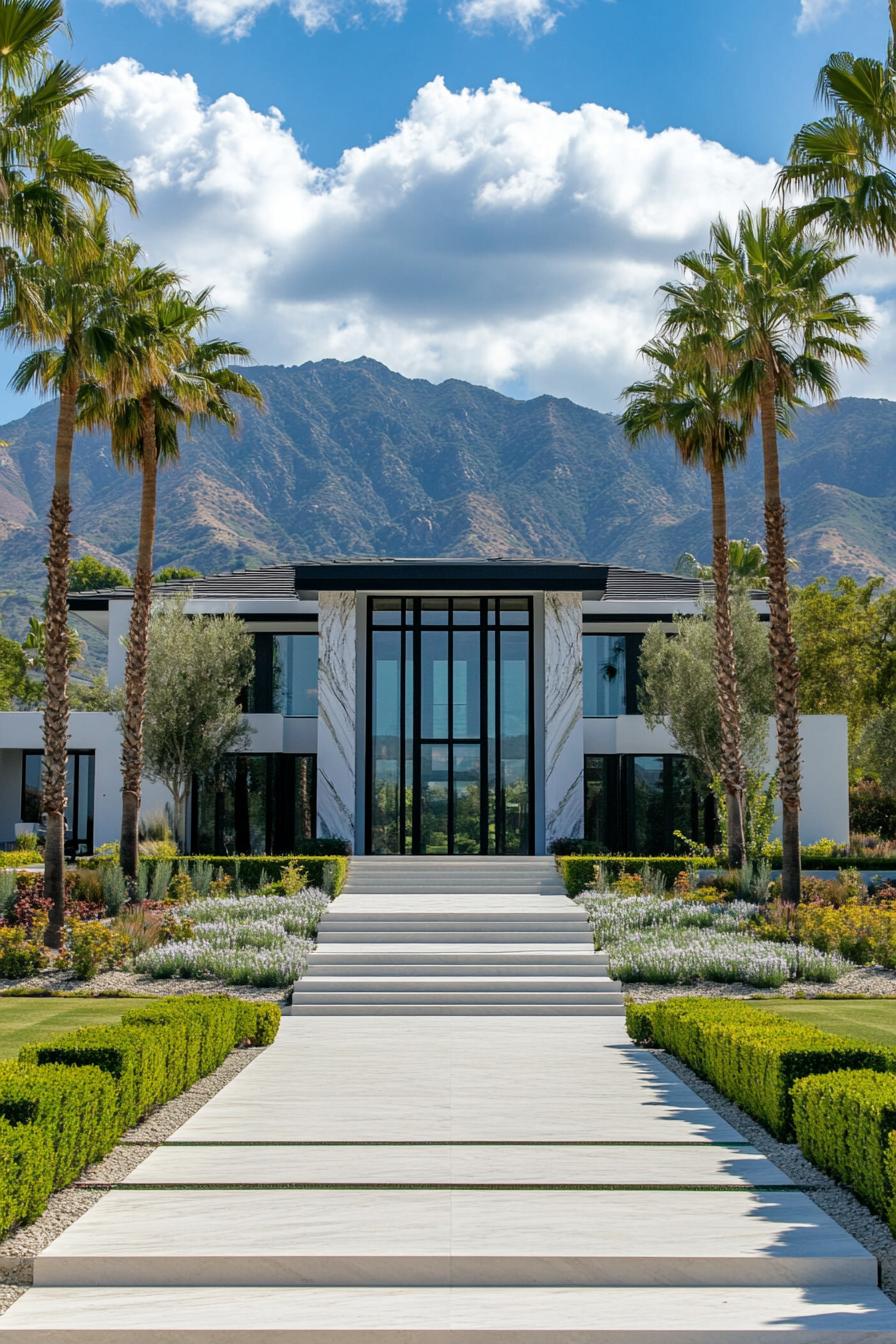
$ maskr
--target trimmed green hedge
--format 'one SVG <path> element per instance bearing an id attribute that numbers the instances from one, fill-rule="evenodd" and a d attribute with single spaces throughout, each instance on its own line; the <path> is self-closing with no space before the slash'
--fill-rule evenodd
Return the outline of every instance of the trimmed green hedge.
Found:
<path id="1" fill-rule="evenodd" d="M 574 898 L 593 882 L 595 864 L 601 863 L 613 881 L 623 872 L 638 873 L 646 865 L 655 871 L 663 873 L 670 887 L 680 871 L 691 869 L 697 870 L 715 867 L 711 859 L 686 856 L 666 856 L 648 857 L 640 856 L 565 855 L 556 857 L 556 863 L 564 882 L 568 894 Z"/>
<path id="2" fill-rule="evenodd" d="M 110 1151 L 123 1132 L 154 1106 L 167 1101 L 216 1068 L 237 1044 L 267 1045 L 275 1038 L 281 1017 L 278 1005 L 223 996 L 174 996 L 124 1013 L 121 1025 L 77 1030 L 22 1047 L 18 1061 L 0 1065 L 0 1236 L 17 1223 L 30 1221 L 42 1212 L 52 1191 L 70 1183 L 84 1167 Z"/>
<path id="3" fill-rule="evenodd" d="M 151 857 L 140 858 L 141 865 L 149 869 L 151 882 L 152 870 L 157 863 L 171 863 L 188 873 L 192 863 L 206 863 L 232 877 L 238 876 L 241 887 L 253 890 L 258 887 L 263 874 L 271 881 L 277 880 L 288 863 L 298 865 L 305 870 L 310 885 L 320 888 L 332 897 L 339 895 L 347 877 L 349 860 L 345 855 L 314 856 L 300 855 L 278 856 L 257 855 L 245 856 L 217 856 L 196 854 L 183 856 L 174 860 Z"/>
<path id="4" fill-rule="evenodd" d="M 650 1004 L 627 1005 L 627 1018 L 633 1039 L 669 1050 L 779 1137 L 790 1138 L 793 1132 L 792 1089 L 798 1078 L 841 1070 L 871 1069 L 896 1073 L 896 1049 L 866 1046 L 807 1025 L 782 1018 L 742 1002 L 684 997 Z"/>
<path id="5" fill-rule="evenodd" d="M 108 1075 L 96 1067 L 69 1068 L 57 1063 L 36 1066 L 5 1060 L 0 1069 L 0 1119 L 14 1126 L 38 1126 L 49 1138 L 54 1156 L 50 1174 L 52 1189 L 58 1189 L 70 1183 L 85 1166 L 101 1157 L 116 1143 L 120 1133 L 115 1085 Z"/>
<path id="6" fill-rule="evenodd" d="M 4 1235 L 12 1226 L 33 1221 L 45 1208 L 53 1189 L 54 1156 L 51 1135 L 37 1124 L 13 1124 L 0 1118 L 0 1235 Z"/>
<path id="7" fill-rule="evenodd" d="M 793 1115 L 797 1142 L 809 1160 L 849 1188 L 896 1230 L 896 1075 L 865 1070 L 844 1070 L 798 1080 L 793 1086 Z"/>

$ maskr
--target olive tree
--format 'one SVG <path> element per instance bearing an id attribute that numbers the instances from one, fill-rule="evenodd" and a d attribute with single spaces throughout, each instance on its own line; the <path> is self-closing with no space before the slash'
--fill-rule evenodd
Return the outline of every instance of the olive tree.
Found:
<path id="1" fill-rule="evenodd" d="M 640 661 L 640 703 L 648 727 L 665 726 L 683 755 L 689 757 L 703 785 L 713 788 L 721 806 L 720 770 L 723 746 L 713 663 L 715 640 L 713 600 L 707 598 L 696 615 L 676 617 L 671 631 L 661 623 L 655 623 L 644 637 Z M 767 758 L 768 718 L 774 707 L 768 632 L 743 588 L 734 587 L 731 599 L 731 616 L 740 708 L 743 757 L 748 779 L 745 826 L 748 851 L 755 853 L 755 828 L 757 805 L 757 782 L 764 780 Z"/>
<path id="2" fill-rule="evenodd" d="M 234 616 L 188 615 L 186 593 L 155 605 L 150 621 L 144 750 L 146 774 L 166 785 L 173 797 L 176 840 L 182 848 L 186 834 L 186 804 L 193 779 L 210 777 L 226 754 L 246 748 L 249 738 L 238 697 L 252 675 L 253 643 L 242 622 Z"/>

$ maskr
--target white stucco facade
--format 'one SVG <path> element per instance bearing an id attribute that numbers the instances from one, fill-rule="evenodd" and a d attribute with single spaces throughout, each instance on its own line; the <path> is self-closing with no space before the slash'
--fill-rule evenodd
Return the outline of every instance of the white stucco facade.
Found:
<path id="1" fill-rule="evenodd" d="M 373 608 L 383 594 L 402 593 L 407 659 L 418 656 L 425 633 L 415 634 L 433 581 L 465 610 L 481 602 L 482 676 L 494 677 L 490 605 L 500 607 L 503 591 L 527 601 L 527 763 L 516 768 L 527 772 L 525 835 L 514 833 L 527 852 L 545 852 L 554 838 L 585 834 L 587 761 L 606 758 L 620 763 L 678 756 L 676 745 L 664 728 L 650 729 L 637 711 L 588 716 L 583 685 L 583 641 L 602 633 L 624 644 L 656 622 L 696 611 L 693 582 L 623 570 L 625 581 L 607 577 L 606 568 L 527 562 L 457 562 L 403 562 L 400 581 L 386 562 L 368 562 L 292 567 L 201 580 L 194 589 L 187 610 L 237 614 L 260 640 L 298 634 L 317 639 L 316 714 L 292 715 L 273 711 L 246 714 L 251 756 L 276 762 L 283 758 L 314 759 L 316 835 L 348 839 L 357 853 L 376 845 L 371 786 L 373 756 L 392 747 L 372 734 L 371 715 L 376 713 L 371 673 Z M 849 837 L 847 722 L 842 716 L 803 718 L 802 837 L 807 843 L 825 836 L 843 844 Z M 120 823 L 119 736 L 115 714 L 74 713 L 71 718 L 70 750 L 93 753 L 92 839 L 95 846 L 117 838 Z M 0 844 L 10 842 L 23 823 L 23 753 L 41 749 L 41 715 L 35 712 L 0 712 Z M 81 616 L 107 635 L 109 685 L 121 684 L 125 664 L 121 639 L 128 626 L 129 596 L 119 593 L 82 599 Z M 484 722 L 479 729 L 483 764 L 479 790 L 499 788 L 491 778 L 492 752 Z M 168 800 L 162 785 L 147 779 L 143 795 L 143 814 L 159 812 Z M 412 796 L 410 771 L 419 769 L 419 746 L 402 749 L 401 788 Z M 403 732 L 411 733 L 412 699 L 420 691 L 410 670 L 402 704 Z M 447 742 L 449 792 L 460 749 Z M 769 723 L 768 769 L 774 769 L 775 727 Z M 409 810 L 401 844 L 410 846 L 412 828 Z M 483 812 L 483 843 L 496 844 Z M 469 804 L 469 791 L 454 807 Z"/>

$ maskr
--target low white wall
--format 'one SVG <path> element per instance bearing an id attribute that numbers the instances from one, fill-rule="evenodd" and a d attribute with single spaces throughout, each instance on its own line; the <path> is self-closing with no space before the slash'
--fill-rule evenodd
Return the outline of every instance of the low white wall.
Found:
<path id="1" fill-rule="evenodd" d="M 804 716 L 801 721 L 802 761 L 801 831 L 803 843 L 811 843 L 824 837 L 846 844 L 849 838 L 848 748 L 846 716 Z M 676 753 L 677 749 L 672 736 L 663 728 L 649 729 L 641 715 L 627 715 L 614 718 L 584 720 L 585 754 L 611 754 L 642 755 Z M 767 769 L 775 769 L 776 736 L 774 721 L 770 719 L 769 726 Z"/>

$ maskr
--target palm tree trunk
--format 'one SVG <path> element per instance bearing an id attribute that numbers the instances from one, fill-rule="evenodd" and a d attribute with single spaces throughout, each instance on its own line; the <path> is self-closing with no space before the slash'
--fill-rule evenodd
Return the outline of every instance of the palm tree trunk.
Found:
<path id="1" fill-rule="evenodd" d="M 726 797 L 728 866 L 739 869 L 745 861 L 744 801 L 745 795 L 745 773 L 743 760 L 739 694 L 730 603 L 730 577 L 725 479 L 723 466 L 715 463 L 709 470 L 712 503 L 713 573 L 715 596 L 715 678 L 721 742 L 721 778 Z"/>
<path id="2" fill-rule="evenodd" d="M 782 895 L 784 900 L 795 903 L 799 900 L 801 883 L 800 830 L 800 745 L 798 696 L 799 676 L 796 646 L 792 631 L 789 605 L 785 509 L 781 498 L 780 487 L 774 376 L 769 372 L 762 384 L 760 403 L 764 471 L 766 548 L 768 560 L 768 593 L 770 613 L 770 649 L 773 668 L 780 796 L 782 807 Z"/>
<path id="3" fill-rule="evenodd" d="M 138 871 L 139 820 L 143 763 L 143 734 L 148 656 L 148 634 L 152 595 L 152 558 L 156 515 L 158 462 L 154 405 L 149 397 L 141 399 L 142 485 L 139 535 L 125 669 L 125 703 L 122 728 L 122 812 L 120 858 L 122 868 L 134 892 Z"/>
<path id="4" fill-rule="evenodd" d="M 47 945 L 54 948 L 61 947 L 64 922 L 65 820 L 67 798 L 67 744 L 69 719 L 68 676 L 69 672 L 68 597 L 71 510 L 70 483 L 77 387 L 71 380 L 60 391 L 54 470 L 54 484 L 49 514 L 48 579 L 45 626 L 45 706 L 43 718 L 43 762 L 42 797 L 46 823 L 44 863 L 44 892 L 52 901 L 45 938 Z"/>

